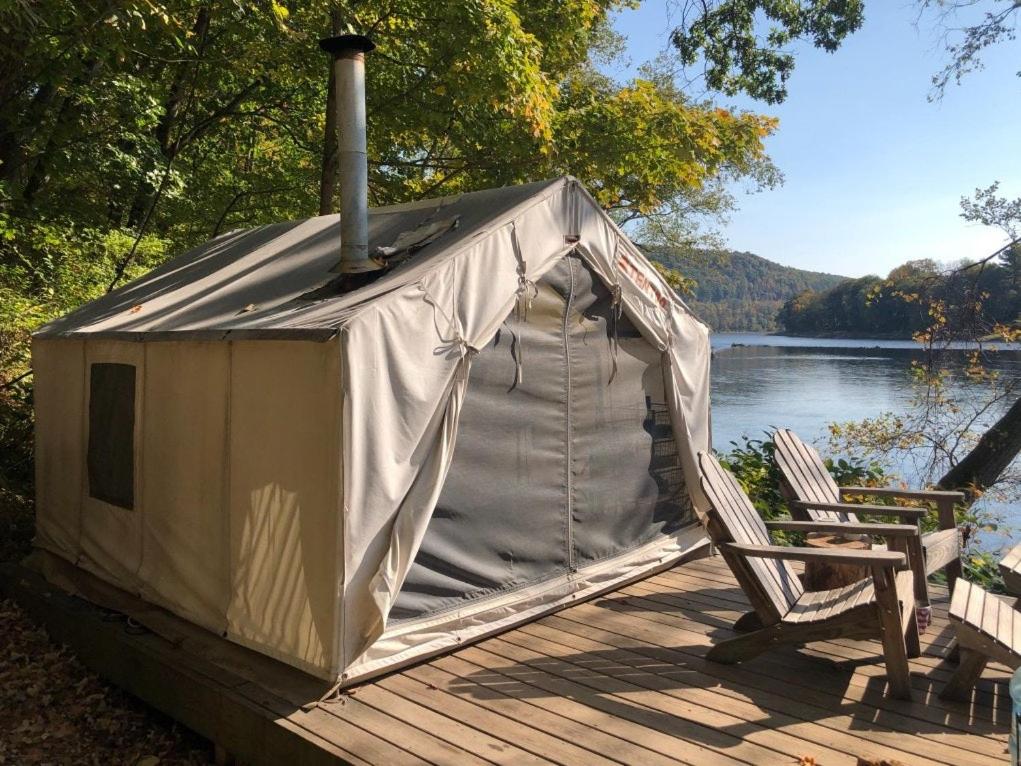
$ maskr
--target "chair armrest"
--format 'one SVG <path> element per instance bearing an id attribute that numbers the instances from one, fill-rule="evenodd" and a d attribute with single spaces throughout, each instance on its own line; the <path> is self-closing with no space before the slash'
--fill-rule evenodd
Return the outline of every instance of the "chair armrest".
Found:
<path id="1" fill-rule="evenodd" d="M 907 519 L 916 521 L 929 513 L 929 509 L 923 508 L 911 508 L 900 506 L 891 506 L 845 503 L 836 503 L 816 502 L 795 500 L 790 502 L 791 506 L 798 508 L 860 514 L 876 514 L 898 516 Z"/>
<path id="2" fill-rule="evenodd" d="M 956 529 L 957 524 L 954 511 L 955 505 L 965 502 L 965 494 L 958 491 L 930 490 L 904 490 L 893 487 L 872 488 L 864 487 L 839 487 L 841 499 L 846 494 L 852 494 L 909 499 L 933 502 L 936 506 L 938 514 L 939 529 Z"/>
<path id="3" fill-rule="evenodd" d="M 848 564 L 866 566 L 896 568 L 906 566 L 906 556 L 900 552 L 871 550 L 853 551 L 838 549 L 821 549 L 787 546 L 765 546 L 728 542 L 720 545 L 721 550 L 728 551 L 745 558 L 764 558 L 811 562 L 823 562 L 833 564 Z"/>
<path id="4" fill-rule="evenodd" d="M 884 497 L 923 500 L 952 500 L 956 503 L 964 502 L 965 498 L 964 493 L 957 491 L 929 490 L 906 490 L 894 487 L 839 487 L 840 495 L 862 495 L 876 497 Z"/>
<path id="5" fill-rule="evenodd" d="M 888 537 L 916 537 L 920 534 L 917 525 L 909 524 L 832 522 L 798 521 L 779 520 L 779 521 L 765 521 L 766 528 L 782 531 L 803 532 L 816 532 L 843 535 L 872 535 Z"/>

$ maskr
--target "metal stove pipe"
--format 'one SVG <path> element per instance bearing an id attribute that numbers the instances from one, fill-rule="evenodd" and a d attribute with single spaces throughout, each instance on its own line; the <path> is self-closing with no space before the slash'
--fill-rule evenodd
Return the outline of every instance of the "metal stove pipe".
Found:
<path id="1" fill-rule="evenodd" d="M 359 274 L 377 270 L 381 267 L 370 259 L 368 253 L 368 205 L 364 57 L 376 47 L 370 39 L 360 35 L 347 34 L 320 40 L 320 49 L 332 55 L 336 88 L 336 109 L 338 133 L 341 245 L 340 262 L 333 270 L 345 274 Z"/>

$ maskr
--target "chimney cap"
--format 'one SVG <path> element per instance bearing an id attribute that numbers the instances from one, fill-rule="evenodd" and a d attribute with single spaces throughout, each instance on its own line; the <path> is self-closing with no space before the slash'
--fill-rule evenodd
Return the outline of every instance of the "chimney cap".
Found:
<path id="1" fill-rule="evenodd" d="M 321 39 L 318 46 L 325 52 L 331 54 L 337 59 L 351 54 L 369 52 L 375 49 L 375 44 L 367 37 L 355 34 L 346 34 L 337 36 Z"/>

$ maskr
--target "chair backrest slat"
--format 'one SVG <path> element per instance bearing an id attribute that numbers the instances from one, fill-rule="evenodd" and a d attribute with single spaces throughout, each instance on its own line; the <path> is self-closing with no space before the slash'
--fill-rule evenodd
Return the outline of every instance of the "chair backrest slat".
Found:
<path id="1" fill-rule="evenodd" d="M 712 507 L 709 519 L 709 533 L 715 544 L 731 542 L 759 545 L 770 545 L 771 541 L 767 530 L 760 516 L 734 477 L 722 467 L 713 455 L 699 452 L 702 488 Z M 753 605 L 767 623 L 775 622 L 785 615 L 803 593 L 802 584 L 787 561 L 729 555 L 727 560 Z"/>
<path id="2" fill-rule="evenodd" d="M 809 502 L 835 503 L 840 501 L 839 489 L 816 450 L 804 442 L 790 429 L 780 429 L 774 435 L 775 459 L 781 474 L 782 488 L 788 499 Z M 792 508 L 792 516 L 797 519 L 832 522 L 858 522 L 855 514 L 821 510 L 804 510 Z"/>

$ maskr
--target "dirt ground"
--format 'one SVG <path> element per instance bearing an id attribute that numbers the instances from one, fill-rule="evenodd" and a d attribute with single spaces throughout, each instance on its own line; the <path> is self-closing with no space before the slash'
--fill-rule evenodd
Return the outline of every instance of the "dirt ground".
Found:
<path id="1" fill-rule="evenodd" d="M 0 599 L 0 766 L 188 766 L 213 763 L 211 744 L 125 693 L 108 684 L 87 669 L 67 647 L 51 642 L 45 630 L 29 618 L 13 601 Z M 32 506 L 18 495 L 0 490 L 0 561 L 18 561 L 29 549 L 32 531 Z"/>
<path id="2" fill-rule="evenodd" d="M 67 647 L 52 643 L 46 633 L 10 600 L 0 600 L 0 741 L 0 764 L 13 766 L 53 764 L 120 764 L 139 766 L 210 764 L 211 748 L 207 742 L 90 673 Z"/>

